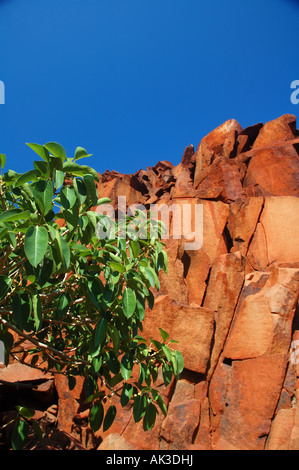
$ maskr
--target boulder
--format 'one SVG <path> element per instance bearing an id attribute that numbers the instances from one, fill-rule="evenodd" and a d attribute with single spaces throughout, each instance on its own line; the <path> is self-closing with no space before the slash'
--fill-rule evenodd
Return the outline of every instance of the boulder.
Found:
<path id="1" fill-rule="evenodd" d="M 282 353 L 287 354 L 291 340 L 293 319 L 298 299 L 299 285 L 299 269 L 279 268 L 270 273 L 248 274 L 245 279 L 245 284 L 243 294 L 240 298 L 226 343 L 223 352 L 224 357 L 233 360 L 240 360 L 258 357 L 265 355 Z M 255 282 L 257 276 L 263 276 L 267 279 L 264 285 L 254 293 L 248 289 L 248 283 Z"/>
<path id="2" fill-rule="evenodd" d="M 232 321 L 236 306 L 244 281 L 246 265 L 246 260 L 239 251 L 235 253 L 225 254 L 218 257 L 212 267 L 207 290 L 203 306 L 210 309 L 215 312 L 215 331 L 208 373 L 208 379 L 210 378 L 217 364 L 220 355 L 223 349 L 230 326 Z"/>
<path id="3" fill-rule="evenodd" d="M 244 179 L 243 186 L 247 196 L 299 196 L 299 157 L 297 152 L 292 144 L 286 144 L 275 147 L 262 149 L 257 149 L 254 153 L 251 159 Z"/>
<path id="4" fill-rule="evenodd" d="M 97 450 L 104 451 L 110 450 L 123 451 L 132 451 L 137 449 L 131 444 L 122 436 L 119 434 L 115 433 L 111 433 L 105 437 L 99 446 Z"/>
<path id="5" fill-rule="evenodd" d="M 272 146 L 275 142 L 280 141 L 285 141 L 293 139 L 296 135 L 296 116 L 294 115 L 286 114 L 279 117 L 264 124 L 261 128 L 256 139 L 255 140 L 252 147 L 254 149 L 261 147 L 268 147 Z"/>
<path id="6" fill-rule="evenodd" d="M 248 251 L 248 259 L 251 265 L 254 269 L 262 271 L 277 266 L 299 267 L 299 247 L 298 243 L 299 235 L 299 198 L 291 196 L 281 196 L 279 197 L 266 197 L 263 209 Z"/>
<path id="7" fill-rule="evenodd" d="M 161 295 L 156 298 L 155 304 L 152 310 L 147 309 L 144 324 L 144 328 L 142 334 L 145 338 L 151 338 L 161 340 L 159 329 L 160 327 L 169 333 L 171 339 L 179 341 L 176 347 L 183 355 L 186 368 L 196 372 L 204 374 L 207 368 L 209 360 L 211 343 L 214 330 L 214 312 L 206 308 L 198 307 L 192 307 L 175 303 L 167 295 Z"/>

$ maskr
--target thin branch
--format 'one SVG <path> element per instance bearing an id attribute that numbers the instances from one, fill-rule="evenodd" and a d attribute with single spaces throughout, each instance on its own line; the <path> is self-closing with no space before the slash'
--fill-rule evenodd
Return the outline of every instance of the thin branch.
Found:
<path id="1" fill-rule="evenodd" d="M 33 344 L 42 350 L 46 352 L 50 351 L 55 355 L 62 359 L 64 361 L 70 362 L 76 364 L 81 364 L 90 365 L 90 362 L 80 359 L 76 360 L 76 361 L 69 356 L 62 352 L 54 348 L 50 345 L 47 343 L 43 343 L 32 337 L 32 335 L 28 334 L 25 333 L 10 323 L 8 322 L 0 316 L 0 322 L 1 322 L 10 329 L 16 333 L 20 336 L 25 338 Z"/>

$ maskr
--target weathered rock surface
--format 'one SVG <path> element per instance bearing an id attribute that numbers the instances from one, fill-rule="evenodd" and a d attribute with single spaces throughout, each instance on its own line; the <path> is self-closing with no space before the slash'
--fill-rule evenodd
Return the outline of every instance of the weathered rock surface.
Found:
<path id="1" fill-rule="evenodd" d="M 167 161 L 160 161 L 156 165 L 129 175 L 108 171 L 101 175 L 98 189 L 99 197 L 110 197 L 117 210 L 118 196 L 126 196 L 127 207 L 137 202 L 149 209 L 151 204 L 191 208 L 191 225 L 181 238 L 174 238 L 174 227 L 170 225 L 170 238 L 165 240 L 169 261 L 169 275 L 160 275 L 161 289 L 155 295 L 155 308 L 146 312 L 143 337 L 159 337 L 159 327 L 169 332 L 171 337 L 179 341 L 177 348 L 184 354 L 185 368 L 179 381 L 165 388 L 160 374 L 157 386 L 168 407 L 168 416 L 159 415 L 154 430 L 144 433 L 142 423 L 134 424 L 131 405 L 121 408 L 115 396 L 112 401 L 118 409 L 118 415 L 110 430 L 104 433 L 100 429 L 94 436 L 88 425 L 88 407 L 81 407 L 83 382 L 78 381 L 74 390 L 69 390 L 66 379 L 58 375 L 46 379 L 54 383 L 57 396 L 58 413 L 54 420 L 58 429 L 77 438 L 85 448 L 97 448 L 101 450 L 133 449 L 190 450 L 299 450 L 299 200 L 299 137 L 295 116 L 285 115 L 266 123 L 260 123 L 244 129 L 232 118 L 204 137 L 195 150 L 192 145 L 186 147 L 181 161 L 176 167 Z M 195 207 L 202 206 L 202 225 L 196 226 Z M 0 393 L 9 374 L 8 370 L 0 369 Z M 22 381 L 21 372 L 8 380 L 18 385 Z M 40 391 L 48 388 L 44 379 Z"/>

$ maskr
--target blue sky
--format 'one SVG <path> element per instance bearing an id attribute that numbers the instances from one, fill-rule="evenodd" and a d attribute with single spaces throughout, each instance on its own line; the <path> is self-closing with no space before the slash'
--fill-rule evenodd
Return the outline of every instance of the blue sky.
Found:
<path id="1" fill-rule="evenodd" d="M 64 145 L 70 157 L 78 145 L 94 155 L 85 162 L 102 173 L 107 169 L 131 174 L 161 160 L 169 160 L 175 165 L 179 163 L 186 145 L 192 144 L 196 147 L 206 134 L 228 119 L 235 118 L 244 128 L 255 123 L 268 121 L 286 113 L 298 115 L 299 106 L 290 102 L 290 83 L 299 78 L 298 36 L 299 2 L 295 0 L 221 0 L 215 1 L 183 0 L 0 0 L 0 78 L 5 84 L 5 104 L 0 106 L 0 153 L 6 153 L 8 167 L 20 172 L 30 169 L 35 155 L 24 143 L 31 142 L 43 144 L 49 141 L 56 141 Z"/>

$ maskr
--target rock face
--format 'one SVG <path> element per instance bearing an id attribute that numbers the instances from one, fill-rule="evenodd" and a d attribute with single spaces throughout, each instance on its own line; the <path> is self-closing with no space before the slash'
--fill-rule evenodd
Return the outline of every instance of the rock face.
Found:
<path id="1" fill-rule="evenodd" d="M 285 115 L 264 124 L 260 123 L 244 129 L 232 118 L 204 137 L 195 150 L 193 146 L 186 147 L 181 163 L 176 166 L 165 160 L 132 175 L 125 175 L 112 171 L 100 175 L 99 196 L 110 197 L 116 209 L 119 196 L 126 196 L 127 205 L 143 204 L 148 210 L 152 204 L 192 208 L 191 225 L 182 238 L 175 238 L 172 225 L 169 239 L 165 240 L 169 261 L 169 275 L 161 274 L 161 290 L 155 293 L 155 307 L 146 312 L 143 337 L 158 337 L 158 327 L 164 328 L 177 341 L 185 360 L 185 368 L 179 381 L 165 388 L 160 377 L 158 387 L 168 407 L 168 417 L 159 416 L 157 426 L 150 432 L 144 433 L 142 425 L 133 423 L 131 404 L 122 409 L 115 400 L 119 413 L 111 429 L 105 433 L 98 432 L 96 439 L 98 449 L 208 450 L 299 450 L 299 353 L 299 304 L 299 136 L 295 116 Z M 76 434 L 76 425 L 85 417 L 80 415 L 80 386 L 69 392 L 63 379 L 57 376 L 54 381 L 58 398 L 57 428 L 75 436 L 84 446 L 82 435 Z M 200 205 L 202 209 L 202 225 L 196 226 L 195 208 Z M 200 240 L 195 250 L 194 238 Z"/>

